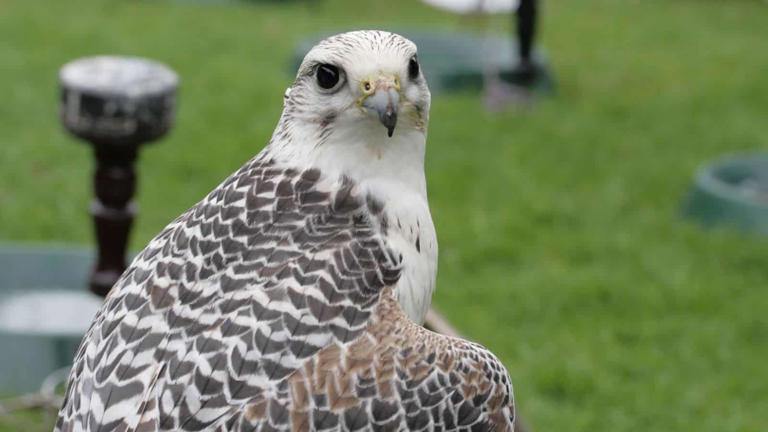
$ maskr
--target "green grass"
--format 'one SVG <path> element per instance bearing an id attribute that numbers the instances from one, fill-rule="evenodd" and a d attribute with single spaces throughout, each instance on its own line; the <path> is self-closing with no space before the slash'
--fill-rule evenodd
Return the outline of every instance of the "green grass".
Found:
<path id="1" fill-rule="evenodd" d="M 435 302 L 465 334 L 494 350 L 510 369 L 521 413 L 536 431 L 763 431 L 768 405 L 768 240 L 728 231 L 705 232 L 679 218 L 679 205 L 697 165 L 721 154 L 768 147 L 768 4 L 759 1 L 565 0 L 544 4 L 542 34 L 558 79 L 557 96 L 539 101 L 532 110 L 487 114 L 476 94 L 442 95 L 434 98 L 427 159 L 430 200 L 441 247 L 439 279 Z M 61 64 L 75 57 L 100 53 L 136 54 L 162 60 L 181 73 L 182 83 L 177 128 L 167 140 L 142 152 L 139 201 L 141 212 L 131 245 L 138 248 L 265 144 L 278 117 L 294 45 L 301 37 L 329 30 L 367 27 L 394 28 L 417 26 L 461 28 L 463 21 L 406 0 L 367 2 L 336 0 L 260 5 L 118 0 L 44 1 L 0 0 L 0 132 L 0 238 L 4 241 L 86 243 L 91 241 L 87 209 L 91 160 L 88 148 L 65 135 L 58 124 L 56 74 Z M 0 431 L 50 429 L 38 415 L 28 413 L 0 423 Z"/>

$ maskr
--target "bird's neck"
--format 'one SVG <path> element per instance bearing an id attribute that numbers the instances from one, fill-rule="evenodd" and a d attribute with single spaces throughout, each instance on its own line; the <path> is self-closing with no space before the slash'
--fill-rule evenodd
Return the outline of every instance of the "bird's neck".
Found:
<path id="1" fill-rule="evenodd" d="M 404 128 L 396 129 L 392 137 L 387 136 L 386 129 L 377 123 L 363 124 L 335 124 L 327 129 L 316 123 L 294 119 L 289 124 L 282 118 L 266 150 L 270 156 L 285 164 L 299 167 L 316 168 L 330 178 L 346 176 L 362 187 L 377 189 L 384 186 L 388 189 L 399 189 L 404 193 L 416 194 L 426 200 L 426 185 L 424 171 L 424 161 L 426 142 L 426 137 L 423 131 Z M 385 200 L 391 197 L 380 197 Z"/>

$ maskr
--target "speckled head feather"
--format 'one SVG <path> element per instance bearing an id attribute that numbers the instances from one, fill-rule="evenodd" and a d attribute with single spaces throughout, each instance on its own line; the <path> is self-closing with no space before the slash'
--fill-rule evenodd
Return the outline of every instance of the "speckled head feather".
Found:
<path id="1" fill-rule="evenodd" d="M 332 145 L 350 141 L 359 142 L 362 134 L 370 144 L 378 143 L 384 146 L 391 146 L 392 142 L 387 142 L 385 130 L 368 108 L 364 106 L 369 91 L 374 90 L 377 84 L 390 80 L 395 85 L 399 103 L 398 123 L 393 133 L 398 136 L 415 140 L 419 134 L 425 139 L 429 117 L 430 95 L 426 80 L 421 72 L 411 77 L 409 73 L 409 66 L 412 59 L 417 60 L 417 48 L 411 41 L 399 35 L 383 31 L 355 31 L 334 36 L 320 42 L 306 55 L 300 66 L 294 84 L 285 92 L 284 111 L 272 141 L 272 147 L 283 150 L 292 155 L 310 153 L 328 143 Z M 338 86 L 329 91 L 320 87 L 317 81 L 318 68 L 323 65 L 337 67 L 341 76 Z M 371 89 L 366 91 L 366 84 Z"/>
<path id="2" fill-rule="evenodd" d="M 492 354 L 479 345 L 431 333 L 419 326 L 434 288 L 438 247 L 427 203 L 423 167 L 426 124 L 406 122 L 389 137 L 382 125 L 392 124 L 387 110 L 411 110 L 426 119 L 429 97 L 422 75 L 402 77 L 416 51 L 411 42 L 386 32 L 354 32 L 327 39 L 309 53 L 286 100 L 286 109 L 270 144 L 192 208 L 173 221 L 140 252 L 107 297 L 77 352 L 55 431 L 177 431 L 442 430 L 512 431 L 514 410 L 511 384 L 504 368 Z M 332 73 L 321 80 L 332 92 L 315 90 L 317 62 L 327 62 L 345 73 L 350 86 L 336 89 Z M 364 95 L 364 79 L 374 79 L 375 86 Z M 323 136 L 324 123 L 336 125 Z"/>

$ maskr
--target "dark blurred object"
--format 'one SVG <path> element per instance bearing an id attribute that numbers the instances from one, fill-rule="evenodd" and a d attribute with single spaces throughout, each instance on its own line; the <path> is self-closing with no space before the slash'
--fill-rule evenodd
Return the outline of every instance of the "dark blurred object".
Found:
<path id="1" fill-rule="evenodd" d="M 533 101 L 533 91 L 543 89 L 552 91 L 554 82 L 549 66 L 541 56 L 537 56 L 534 50 L 538 16 L 538 0 L 519 0 L 516 13 L 513 17 L 517 38 L 516 63 L 511 70 L 500 70 L 498 77 L 492 76 L 487 80 L 485 98 L 485 104 L 488 109 L 494 111 L 502 110 L 510 105 L 525 106 L 530 105 Z"/>
<path id="2" fill-rule="evenodd" d="M 500 54 L 494 49 L 495 42 L 493 37 L 489 37 L 484 46 L 479 45 L 474 48 L 483 61 L 474 63 L 482 68 L 478 74 L 482 74 L 486 91 L 485 98 L 486 106 L 492 110 L 502 109 L 511 103 L 526 105 L 532 100 L 532 90 L 553 90 L 553 81 L 549 66 L 542 55 L 535 50 L 535 42 L 538 18 L 539 4 L 537 0 L 421 0 L 426 3 L 444 10 L 469 16 L 478 17 L 494 14 L 508 13 L 512 15 L 515 38 L 510 41 L 511 47 L 507 48 L 511 57 L 509 64 L 496 61 Z M 444 41 L 445 45 L 452 45 L 452 41 L 448 37 Z M 483 19 L 484 27 L 488 27 L 488 21 Z M 422 45 L 412 37 L 422 51 Z M 462 48 L 455 48 L 458 53 Z"/>
<path id="3" fill-rule="evenodd" d="M 510 74 L 517 77 L 516 82 L 528 85 L 534 81 L 538 72 L 536 65 L 532 56 L 534 39 L 535 38 L 537 17 L 538 8 L 536 0 L 520 0 L 518 8 L 515 15 L 518 44 L 518 53 L 519 59 L 518 64 Z"/>
<path id="4" fill-rule="evenodd" d="M 708 227 L 719 226 L 731 226 L 747 231 L 753 231 L 768 235 L 768 154 L 748 154 L 723 158 L 699 168 L 694 179 L 694 183 L 683 207 L 683 215 L 696 220 Z"/>
<path id="5" fill-rule="evenodd" d="M 537 13 L 538 9 L 536 0 L 521 0 L 516 14 L 517 22 L 517 33 L 519 44 L 519 54 L 522 62 L 530 62 L 536 27 Z"/>
<path id="6" fill-rule="evenodd" d="M 158 139 L 167 133 L 172 126 L 178 81 L 177 75 L 167 67 L 154 61 L 132 57 L 99 56 L 75 60 L 65 65 L 60 71 L 61 101 L 61 121 L 72 134 L 91 143 L 94 149 L 97 164 L 94 175 L 94 190 L 96 198 L 91 202 L 90 211 L 94 219 L 98 250 L 97 263 L 90 277 L 90 288 L 94 293 L 105 296 L 126 268 L 125 257 L 127 242 L 135 211 L 133 199 L 136 184 L 134 166 L 140 145 Z"/>

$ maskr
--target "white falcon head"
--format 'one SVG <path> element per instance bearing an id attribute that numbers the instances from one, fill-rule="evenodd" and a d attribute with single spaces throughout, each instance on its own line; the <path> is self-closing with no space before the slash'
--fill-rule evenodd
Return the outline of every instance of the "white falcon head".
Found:
<path id="1" fill-rule="evenodd" d="M 295 83 L 290 90 L 289 99 L 292 103 L 286 103 L 286 111 L 291 111 L 296 119 L 319 123 L 333 121 L 338 125 L 373 128 L 378 123 L 379 130 L 391 138 L 397 129 L 426 131 L 430 99 L 430 94 L 418 62 L 416 46 L 412 42 L 397 34 L 381 31 L 355 31 L 334 36 L 324 40 L 314 47 L 305 57 L 299 69 Z"/>
<path id="2" fill-rule="evenodd" d="M 412 143 L 405 153 L 420 152 L 422 162 L 430 105 L 430 93 L 419 64 L 416 45 L 400 35 L 383 31 L 354 31 L 333 36 L 318 43 L 306 56 L 301 64 L 292 87 L 286 91 L 283 114 L 271 142 L 272 146 L 285 156 L 295 159 L 309 158 L 308 163 L 316 162 L 322 153 L 333 152 L 338 159 L 342 154 L 359 163 L 370 157 L 381 159 L 384 152 L 401 149 L 403 140 Z"/>

